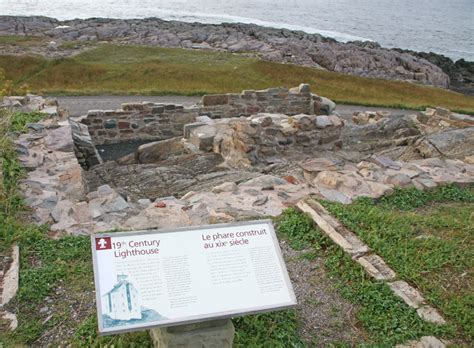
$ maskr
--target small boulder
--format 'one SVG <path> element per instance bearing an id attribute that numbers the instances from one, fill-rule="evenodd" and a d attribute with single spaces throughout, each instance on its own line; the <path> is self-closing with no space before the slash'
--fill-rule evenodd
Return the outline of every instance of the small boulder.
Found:
<path id="1" fill-rule="evenodd" d="M 327 115 L 328 115 L 332 114 L 335 110 L 336 108 L 336 104 L 331 100 L 325 97 L 320 97 L 319 96 L 320 100 L 319 110 Z"/>
<path id="2" fill-rule="evenodd" d="M 238 190 L 238 186 L 233 182 L 226 182 L 222 184 L 217 186 L 212 189 L 212 192 L 218 194 L 218 193 L 227 192 L 234 192 Z"/>
<path id="3" fill-rule="evenodd" d="M 406 186 L 411 184 L 411 180 L 409 176 L 404 174 L 403 174 L 399 173 L 401 174 L 397 174 L 387 177 L 388 178 L 384 181 L 388 184 L 389 184 L 400 187 Z"/>
<path id="4" fill-rule="evenodd" d="M 315 118 L 315 122 L 316 128 L 323 129 L 332 126 L 333 124 L 330 119 L 329 116 L 321 115 L 323 116 L 318 116 Z"/>

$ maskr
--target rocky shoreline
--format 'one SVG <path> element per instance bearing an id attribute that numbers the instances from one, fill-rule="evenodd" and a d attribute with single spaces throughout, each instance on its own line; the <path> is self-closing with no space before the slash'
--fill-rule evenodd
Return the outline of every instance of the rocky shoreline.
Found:
<path id="1" fill-rule="evenodd" d="M 58 57 L 76 54 L 81 51 L 81 45 L 64 50 L 57 49 L 64 42 L 74 41 L 86 44 L 88 48 L 102 41 L 124 44 L 137 44 L 158 47 L 165 47 L 220 51 L 253 55 L 265 60 L 312 67 L 359 76 L 408 81 L 457 90 L 467 94 L 474 94 L 474 63 L 462 61 L 454 62 L 446 57 L 431 53 L 420 53 L 395 49 L 386 49 L 373 42 L 355 42 L 343 43 L 319 35 L 284 29 L 267 28 L 252 24 L 224 23 L 220 25 L 166 21 L 157 18 L 135 19 L 105 19 L 97 18 L 60 21 L 52 18 L 44 17 L 28 17 L 0 16 L 0 35 L 34 36 L 48 40 L 49 43 L 38 47 L 20 47 L 5 43 L 0 45 L 0 54 L 13 54 L 36 53 L 51 57 Z"/>

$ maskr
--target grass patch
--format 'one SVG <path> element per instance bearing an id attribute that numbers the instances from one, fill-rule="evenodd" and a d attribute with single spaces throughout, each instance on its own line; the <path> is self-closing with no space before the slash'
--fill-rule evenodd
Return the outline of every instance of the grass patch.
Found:
<path id="1" fill-rule="evenodd" d="M 213 93 L 239 92 L 244 89 L 260 89 L 279 86 L 295 86 L 306 81 L 313 86 L 314 92 L 342 103 L 411 108 L 419 109 L 428 106 L 440 106 L 463 112 L 474 113 L 474 98 L 446 90 L 409 83 L 359 77 L 292 65 L 267 62 L 237 54 L 178 49 L 158 48 L 139 46 L 104 44 L 72 57 L 49 60 L 38 56 L 0 56 L 0 67 L 5 69 L 7 79 L 12 79 L 16 85 L 27 83 L 31 91 L 35 93 L 68 95 L 127 94 L 162 95 L 198 95 Z M 73 43 L 66 43 L 67 47 L 72 47 Z"/>
<path id="2" fill-rule="evenodd" d="M 10 128 L 11 131 L 16 132 L 22 133 L 27 131 L 27 125 L 30 123 L 35 123 L 40 121 L 48 117 L 48 114 L 43 113 L 39 112 L 21 112 L 17 111 L 12 113 Z"/>
<path id="3" fill-rule="evenodd" d="M 474 307 L 474 297 L 472 291 L 474 284 L 474 188 L 460 188 L 453 185 L 439 188 L 433 191 L 398 190 L 392 195 L 375 202 L 370 199 L 360 199 L 347 207 L 336 203 L 322 202 L 324 206 L 346 226 L 353 231 L 391 266 L 399 277 L 420 289 L 429 303 L 441 310 L 448 322 L 454 325 L 458 336 L 471 343 L 474 341 L 474 319 L 471 312 Z"/>
<path id="4" fill-rule="evenodd" d="M 305 347 L 305 345 L 300 339 L 297 332 L 298 324 L 295 310 L 287 310 L 277 312 L 253 315 L 241 317 L 233 320 L 236 331 L 234 341 L 234 347 L 279 347 L 283 348 L 290 347 Z"/>
<path id="5" fill-rule="evenodd" d="M 62 325 L 70 328 L 75 323 L 70 323 L 71 308 L 64 298 L 55 299 L 53 303 L 61 309 L 54 311 L 51 318 L 45 323 L 44 316 L 40 312 L 40 308 L 48 304 L 46 298 L 55 296 L 55 291 L 59 286 L 64 287 L 71 296 L 80 295 L 84 292 L 90 295 L 94 289 L 90 240 L 88 236 L 70 236 L 55 240 L 48 239 L 46 234 L 47 228 L 28 226 L 17 224 L 16 229 L 16 239 L 21 249 L 20 272 L 20 285 L 18 295 L 9 306 L 14 308 L 18 316 L 19 326 L 13 333 L 0 333 L 0 342 L 7 346 L 18 344 L 32 344 L 50 330 L 54 330 L 56 326 Z M 102 347 L 106 346 L 125 347 L 151 347 L 151 341 L 147 332 L 133 333 L 99 337 L 97 330 L 96 314 L 94 309 L 78 327 L 73 327 L 75 335 L 66 340 L 75 347 Z M 83 299 L 88 302 L 94 301 L 93 296 Z"/>
<path id="6" fill-rule="evenodd" d="M 443 337 L 453 337 L 455 329 L 451 326 L 438 327 L 425 322 L 419 318 L 414 309 L 410 308 L 394 295 L 385 283 L 375 281 L 368 276 L 363 269 L 330 240 L 316 227 L 308 216 L 295 209 L 289 208 L 277 219 L 278 232 L 281 237 L 297 243 L 301 240 L 306 240 L 308 234 L 314 237 L 312 246 L 317 253 L 325 259 L 325 265 L 342 296 L 360 307 L 356 315 L 357 319 L 361 322 L 369 336 L 363 345 L 381 347 L 392 346 L 426 335 L 437 335 Z"/>
<path id="7" fill-rule="evenodd" d="M 13 36 L 5 35 L 0 35 L 0 45 L 12 45 L 26 47 L 33 44 L 37 44 L 42 42 L 45 40 L 44 39 L 40 37 L 30 36 L 23 36 L 11 35 Z"/>

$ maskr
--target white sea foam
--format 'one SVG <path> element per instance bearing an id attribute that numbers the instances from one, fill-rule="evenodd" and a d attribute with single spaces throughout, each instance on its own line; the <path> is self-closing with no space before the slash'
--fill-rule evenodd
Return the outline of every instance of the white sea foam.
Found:
<path id="1" fill-rule="evenodd" d="M 178 20 L 188 22 L 197 22 L 213 24 L 230 23 L 237 23 L 254 24 L 266 27 L 279 28 L 305 32 L 312 34 L 318 34 L 335 39 L 342 42 L 355 41 L 357 40 L 362 41 L 374 41 L 371 39 L 335 31 L 324 30 L 316 28 L 279 22 L 266 21 L 253 18 L 218 14 L 192 13 L 183 11 L 181 12 L 163 10 L 159 10 L 158 17 L 167 20 Z"/>

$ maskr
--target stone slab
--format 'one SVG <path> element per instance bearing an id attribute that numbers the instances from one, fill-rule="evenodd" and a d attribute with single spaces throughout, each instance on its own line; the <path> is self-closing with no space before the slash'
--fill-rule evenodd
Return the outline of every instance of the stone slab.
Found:
<path id="1" fill-rule="evenodd" d="M 446 344 L 437 338 L 433 336 L 425 336 L 421 338 L 421 339 L 417 341 L 415 340 L 407 342 L 406 344 L 396 345 L 395 348 L 445 348 Z"/>
<path id="2" fill-rule="evenodd" d="M 16 315 L 7 311 L 0 310 L 0 332 L 10 331 L 14 331 L 18 326 L 18 320 Z"/>
<path id="3" fill-rule="evenodd" d="M 0 306 L 7 304 L 16 294 L 18 290 L 19 278 L 19 249 L 18 245 L 14 245 L 11 252 L 11 256 L 10 256 L 12 260 L 7 271 L 5 273 L 2 282 L 1 287 L 2 289 Z"/>
<path id="4" fill-rule="evenodd" d="M 311 199 L 306 199 L 297 203 L 298 208 L 304 212 L 309 214 L 319 227 L 338 245 L 342 248 L 354 258 L 362 256 L 370 251 L 369 247 L 365 244 L 353 233 L 349 231 L 337 220 L 329 214 L 323 206 Z"/>
<path id="5" fill-rule="evenodd" d="M 445 320 L 436 309 L 430 306 L 423 306 L 419 308 L 418 307 L 417 313 L 423 320 L 440 325 L 442 325 L 447 324 Z"/>
<path id="6" fill-rule="evenodd" d="M 391 280 L 396 277 L 396 273 L 387 265 L 381 257 L 375 254 L 368 255 L 357 258 L 357 262 L 366 270 L 366 272 L 370 275 L 377 280 Z"/>
<path id="7" fill-rule="evenodd" d="M 388 284 L 394 293 L 398 296 L 408 305 L 413 308 L 417 309 L 425 303 L 425 301 L 423 297 L 419 291 L 404 281 L 395 281 Z"/>

